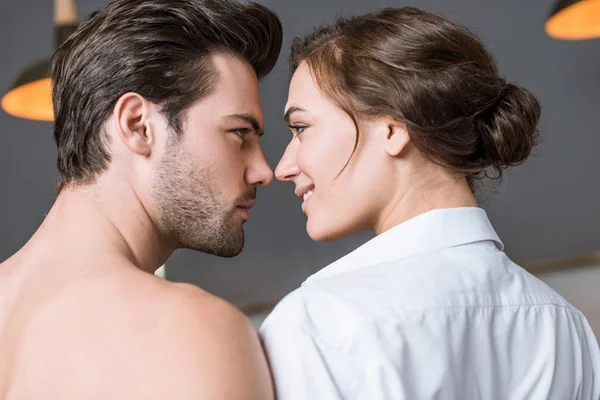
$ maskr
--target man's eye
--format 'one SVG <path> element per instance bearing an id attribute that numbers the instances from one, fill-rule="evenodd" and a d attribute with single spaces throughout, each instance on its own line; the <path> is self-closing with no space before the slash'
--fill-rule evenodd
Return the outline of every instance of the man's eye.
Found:
<path id="1" fill-rule="evenodd" d="M 231 131 L 233 133 L 237 135 L 242 138 L 244 138 L 245 135 L 251 131 L 250 129 L 246 128 L 241 128 L 239 129 L 235 129 Z"/>

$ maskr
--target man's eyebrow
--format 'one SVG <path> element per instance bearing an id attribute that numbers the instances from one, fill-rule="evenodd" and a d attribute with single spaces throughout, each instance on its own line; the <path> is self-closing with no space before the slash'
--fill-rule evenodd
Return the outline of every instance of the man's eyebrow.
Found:
<path id="1" fill-rule="evenodd" d="M 285 112 L 284 119 L 287 124 L 291 123 L 290 122 L 290 119 L 292 114 L 296 112 L 306 112 L 306 110 L 296 106 L 292 106 Z"/>
<path id="2" fill-rule="evenodd" d="M 264 132 L 257 119 L 252 114 L 244 113 L 238 114 L 233 114 L 222 117 L 222 119 L 228 122 L 242 122 L 249 123 L 258 136 L 263 136 Z"/>

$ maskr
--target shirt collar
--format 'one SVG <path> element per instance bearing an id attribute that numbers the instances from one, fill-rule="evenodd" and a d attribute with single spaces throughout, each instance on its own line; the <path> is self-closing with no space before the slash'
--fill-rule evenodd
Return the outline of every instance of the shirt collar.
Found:
<path id="1" fill-rule="evenodd" d="M 427 212 L 404 222 L 377 236 L 355 250 L 312 275 L 304 283 L 310 282 L 331 277 L 362 268 L 392 261 L 417 254 L 482 241 L 493 241 L 501 252 L 504 247 L 492 226 L 485 211 L 477 207 L 465 207 L 463 208 L 454 208 L 438 209 Z"/>

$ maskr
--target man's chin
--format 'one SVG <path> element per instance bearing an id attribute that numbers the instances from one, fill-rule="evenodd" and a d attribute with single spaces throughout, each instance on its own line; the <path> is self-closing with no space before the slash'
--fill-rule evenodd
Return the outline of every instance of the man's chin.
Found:
<path id="1" fill-rule="evenodd" d="M 231 258 L 235 257 L 239 255 L 243 249 L 243 243 L 242 245 L 235 248 L 231 247 L 227 248 L 216 249 L 215 251 L 209 252 L 207 253 L 220 257 L 227 258 Z"/>
<path id="2" fill-rule="evenodd" d="M 179 247 L 217 256 L 227 258 L 231 258 L 240 254 L 243 249 L 245 241 L 245 237 L 244 230 L 240 221 L 236 218 L 231 218 L 228 229 L 224 229 L 225 224 L 213 224 L 211 228 L 213 228 L 212 233 L 208 227 L 197 228 L 192 232 L 179 232 Z"/>
<path id="3" fill-rule="evenodd" d="M 229 254 L 223 255 L 223 257 L 230 258 L 236 257 L 237 256 L 242 252 L 245 242 L 245 238 L 243 229 L 242 228 L 241 234 L 238 240 L 237 246 L 233 246 L 229 249 L 231 250 Z"/>
<path id="4" fill-rule="evenodd" d="M 223 238 L 221 242 L 217 243 L 212 243 L 211 245 L 197 246 L 191 247 L 192 249 L 216 256 L 218 257 L 231 258 L 235 257 L 240 254 L 243 249 L 245 240 L 244 233 L 242 229 L 239 236 L 234 237 L 230 236 L 227 238 Z"/>
<path id="5" fill-rule="evenodd" d="M 238 251 L 227 253 L 217 254 L 213 254 L 219 257 L 226 258 L 233 258 L 237 256 L 241 253 L 242 249 L 239 249 Z"/>

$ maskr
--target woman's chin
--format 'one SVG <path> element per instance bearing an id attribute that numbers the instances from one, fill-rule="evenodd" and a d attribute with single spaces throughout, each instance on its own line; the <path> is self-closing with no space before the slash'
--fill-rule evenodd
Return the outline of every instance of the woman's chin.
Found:
<path id="1" fill-rule="evenodd" d="M 340 226 L 336 224 L 328 224 L 323 221 L 319 221 L 318 223 L 311 222 L 310 217 L 307 222 L 306 229 L 309 236 L 313 241 L 320 242 L 327 242 L 342 239 L 352 235 L 354 233 L 347 230 L 345 230 Z"/>

